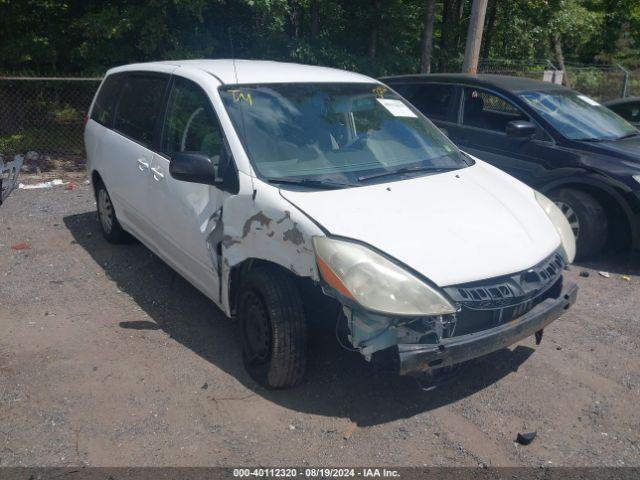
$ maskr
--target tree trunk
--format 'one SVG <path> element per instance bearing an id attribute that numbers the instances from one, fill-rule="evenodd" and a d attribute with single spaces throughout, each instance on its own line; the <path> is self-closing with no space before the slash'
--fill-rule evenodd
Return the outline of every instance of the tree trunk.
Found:
<path id="1" fill-rule="evenodd" d="M 319 0 L 311 0 L 310 7 L 310 33 L 312 42 L 318 39 L 320 27 L 320 4 Z"/>
<path id="2" fill-rule="evenodd" d="M 482 48 L 481 58 L 485 60 L 489 58 L 492 40 L 495 32 L 495 25 L 498 7 L 498 0 L 490 0 L 488 8 L 488 16 L 487 25 L 484 37 Z"/>
<path id="3" fill-rule="evenodd" d="M 559 32 L 554 32 L 551 37 L 553 49 L 558 66 L 563 72 L 563 85 L 570 88 L 571 84 L 569 76 L 565 65 L 563 51 L 562 47 L 561 36 Z"/>
<path id="4" fill-rule="evenodd" d="M 421 42 L 421 62 L 420 73 L 430 73 L 431 69 L 431 59 L 433 43 L 433 36 L 435 12 L 435 0 L 424 0 L 424 7 L 423 30 Z"/>
<path id="5" fill-rule="evenodd" d="M 291 35 L 295 38 L 299 38 L 300 36 L 301 15 L 300 6 L 299 0 L 290 0 L 289 5 L 289 19 Z"/>
<path id="6" fill-rule="evenodd" d="M 444 72 L 449 71 L 452 67 L 452 59 L 457 55 L 460 35 L 460 25 L 464 10 L 464 5 L 466 0 L 444 0 L 443 5 L 443 12 L 441 26 L 440 55 L 439 62 L 439 71 Z"/>
<path id="7" fill-rule="evenodd" d="M 462 70 L 463 73 L 477 74 L 477 69 L 484 26 L 484 22 L 487 6 L 487 0 L 473 0 L 473 4 L 467 36 L 464 60 Z"/>
<path id="8" fill-rule="evenodd" d="M 375 59 L 377 51 L 377 41 L 381 20 L 382 0 L 374 0 L 373 10 L 372 15 L 372 21 L 369 39 L 368 52 L 368 57 L 371 59 Z"/>

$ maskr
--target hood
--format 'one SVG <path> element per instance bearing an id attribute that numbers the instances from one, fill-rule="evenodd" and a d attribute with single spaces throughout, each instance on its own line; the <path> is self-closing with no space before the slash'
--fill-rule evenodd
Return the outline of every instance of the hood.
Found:
<path id="1" fill-rule="evenodd" d="M 610 140 L 598 142 L 581 142 L 582 145 L 589 144 L 589 150 L 603 154 L 616 155 L 614 156 L 635 162 L 640 166 L 640 136 L 636 136 L 620 140 Z"/>
<path id="2" fill-rule="evenodd" d="M 524 270 L 535 265 L 559 247 L 560 237 L 535 198 L 533 190 L 504 173 L 478 160 L 474 166 L 455 171 L 377 185 L 327 191 L 299 191 L 281 190 L 281 195 L 333 235 L 355 239 L 371 245 L 424 275 L 439 286 L 447 286 L 481 280 Z"/>

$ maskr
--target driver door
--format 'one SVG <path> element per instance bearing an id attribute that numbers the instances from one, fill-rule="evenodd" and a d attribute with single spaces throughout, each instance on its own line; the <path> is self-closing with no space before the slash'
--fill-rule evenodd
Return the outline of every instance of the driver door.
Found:
<path id="1" fill-rule="evenodd" d="M 182 181 L 172 178 L 169 172 L 170 159 L 177 152 L 197 152 L 207 154 L 217 164 L 224 145 L 221 127 L 207 94 L 195 82 L 174 75 L 167 102 L 160 148 L 160 152 L 154 156 L 151 167 L 151 205 L 154 225 L 160 234 L 156 241 L 157 250 L 165 260 L 215 302 L 219 302 L 220 292 L 219 261 L 215 247 L 211 249 L 207 240 L 219 222 L 222 203 L 230 194 L 213 186 Z"/>
<path id="2" fill-rule="evenodd" d="M 546 170 L 551 166 L 546 163 L 556 156 L 552 152 L 553 142 L 539 126 L 536 135 L 532 138 L 517 138 L 507 135 L 506 128 L 508 122 L 515 120 L 533 121 L 530 117 L 510 101 L 502 96 L 484 89 L 473 87 L 464 87 L 461 112 L 461 125 L 457 128 L 449 128 L 449 136 L 461 149 L 503 170 L 522 181 L 534 186 L 540 179 L 545 177 Z"/>

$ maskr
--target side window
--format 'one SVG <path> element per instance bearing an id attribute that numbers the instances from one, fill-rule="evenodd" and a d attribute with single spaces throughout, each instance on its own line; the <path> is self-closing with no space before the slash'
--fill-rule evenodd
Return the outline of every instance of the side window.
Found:
<path id="1" fill-rule="evenodd" d="M 150 148 L 153 143 L 156 125 L 158 119 L 167 81 L 164 77 L 148 75 L 130 75 L 126 81 L 116 111 L 114 129 Z"/>
<path id="2" fill-rule="evenodd" d="M 630 104 L 615 105 L 608 108 L 612 109 L 616 113 L 628 121 L 634 123 L 640 123 L 640 103 L 628 103 Z"/>
<path id="3" fill-rule="evenodd" d="M 215 163 L 219 158 L 223 143 L 221 130 L 208 98 L 204 91 L 192 81 L 176 77 L 169 97 L 165 122 L 163 131 L 162 152 L 170 158 L 177 152 L 198 152 L 208 155 Z"/>
<path id="4" fill-rule="evenodd" d="M 515 120 L 529 120 L 528 116 L 523 113 L 516 107 L 501 97 L 489 92 L 480 89 L 470 88 L 465 88 L 463 115 L 462 121 L 463 125 L 471 126 L 504 133 L 508 122 Z"/>
<path id="5" fill-rule="evenodd" d="M 91 114 L 91 119 L 107 127 L 111 127 L 113 123 L 113 116 L 117 99 L 118 99 L 124 79 L 124 74 L 112 74 L 105 79 L 101 87 L 93 107 Z"/>
<path id="6" fill-rule="evenodd" d="M 407 84 L 402 90 L 401 94 L 426 116 L 430 119 L 435 120 L 449 120 L 449 116 L 455 97 L 455 86 L 443 84 Z"/>

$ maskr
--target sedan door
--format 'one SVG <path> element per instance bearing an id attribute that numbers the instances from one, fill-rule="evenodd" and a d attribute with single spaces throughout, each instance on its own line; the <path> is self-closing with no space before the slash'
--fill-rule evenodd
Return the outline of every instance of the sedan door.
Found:
<path id="1" fill-rule="evenodd" d="M 179 152 L 192 152 L 204 154 L 211 158 L 213 165 L 218 165 L 221 156 L 227 152 L 221 128 L 213 107 L 205 91 L 193 81 L 174 75 L 167 103 L 160 152 L 154 156 L 151 168 L 151 195 L 152 213 L 154 224 L 161 234 L 155 241 L 157 250 L 166 261 L 210 298 L 218 303 L 220 296 L 220 258 L 215 248 L 220 240 L 213 237 L 222 230 L 218 226 L 221 221 L 222 205 L 229 193 L 213 186 L 177 180 L 170 175 L 169 168 L 172 156 Z"/>
<path id="2" fill-rule="evenodd" d="M 505 171 L 524 182 L 533 186 L 542 185 L 553 177 L 549 171 L 557 167 L 554 161 L 559 152 L 553 141 L 543 129 L 536 124 L 536 133 L 531 137 L 526 138 L 511 136 L 506 133 L 507 125 L 513 121 L 521 121 L 534 122 L 529 116 L 505 97 L 489 90 L 473 87 L 464 87 L 460 112 L 460 121 L 457 127 L 449 129 L 449 136 L 461 149 Z"/>

